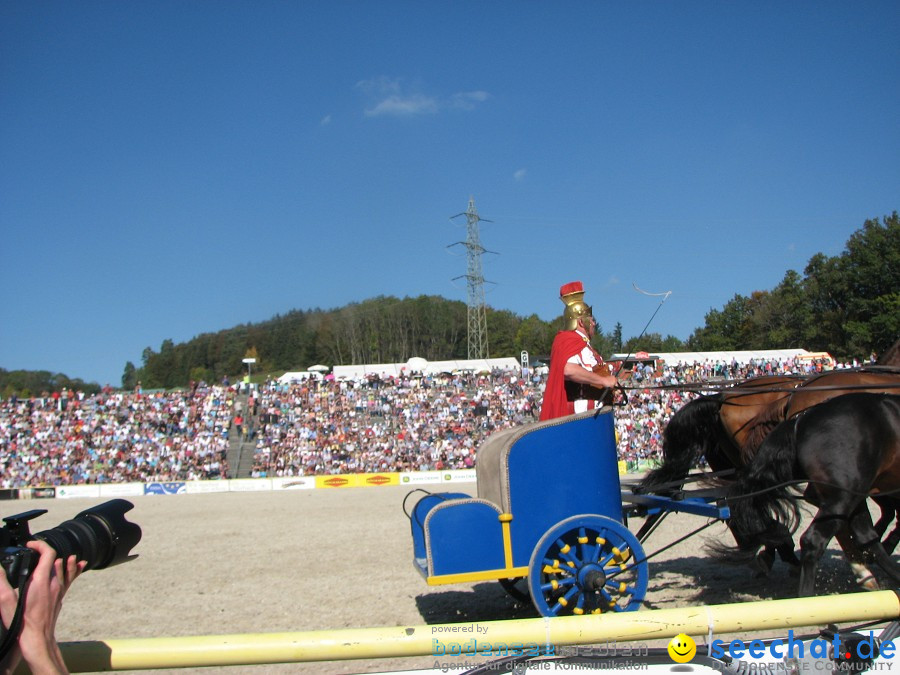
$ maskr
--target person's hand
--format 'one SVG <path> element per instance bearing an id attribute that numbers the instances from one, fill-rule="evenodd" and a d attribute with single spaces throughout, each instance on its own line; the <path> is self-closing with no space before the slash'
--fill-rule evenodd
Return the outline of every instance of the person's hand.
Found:
<path id="1" fill-rule="evenodd" d="M 613 375 L 607 375 L 605 376 L 600 376 L 600 388 L 607 388 L 612 389 L 616 388 L 619 384 L 617 378 Z"/>
<path id="2" fill-rule="evenodd" d="M 70 586 L 84 569 L 86 562 L 78 562 L 73 554 L 65 561 L 57 558 L 56 553 L 46 542 L 35 540 L 26 545 L 40 554 L 37 563 L 31 575 L 25 598 L 22 627 L 17 643 L 0 665 L 1 672 L 12 672 L 21 659 L 25 660 L 33 673 L 68 673 L 55 638 L 55 628 L 65 594 Z M 5 574 L 0 573 L 0 613 L 4 626 L 8 629 L 14 617 L 19 595 L 10 585 Z"/>

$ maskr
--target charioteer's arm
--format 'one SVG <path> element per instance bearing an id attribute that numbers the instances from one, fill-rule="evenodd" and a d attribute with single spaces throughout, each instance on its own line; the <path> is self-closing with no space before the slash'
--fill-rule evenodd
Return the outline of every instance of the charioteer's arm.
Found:
<path id="1" fill-rule="evenodd" d="M 566 363 L 564 369 L 564 375 L 565 379 L 581 384 L 592 386 L 600 389 L 617 387 L 618 382 L 615 376 L 611 375 L 605 365 L 599 367 L 601 372 L 588 371 L 579 365 L 574 363 Z"/>

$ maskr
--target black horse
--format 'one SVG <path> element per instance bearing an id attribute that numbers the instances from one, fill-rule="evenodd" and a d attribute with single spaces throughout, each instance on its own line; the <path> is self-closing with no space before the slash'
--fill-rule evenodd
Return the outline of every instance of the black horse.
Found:
<path id="1" fill-rule="evenodd" d="M 671 418 L 663 431 L 663 463 L 646 474 L 639 485 L 640 491 L 665 493 L 671 493 L 673 488 L 678 489 L 693 468 L 703 457 L 714 472 L 733 469 L 741 465 L 737 459 L 738 449 L 731 438 L 726 434 L 719 420 L 719 413 L 722 406 L 722 396 L 716 395 L 699 397 L 683 405 Z"/>
<path id="2" fill-rule="evenodd" d="M 790 540 L 799 520 L 799 508 L 793 496 L 792 481 L 808 481 L 804 499 L 819 508 L 811 524 L 801 537 L 801 558 L 800 595 L 813 595 L 816 567 L 830 539 L 839 534 L 847 534 L 855 546 L 869 554 L 896 583 L 900 584 L 900 568 L 886 552 L 872 523 L 866 498 L 875 495 L 895 495 L 900 488 L 900 395 L 854 393 L 840 396 L 812 407 L 795 417 L 780 424 L 767 437 L 750 463 L 729 490 L 730 524 L 740 548 L 750 554 L 762 545 L 781 545 Z M 729 551 L 720 545 L 719 553 L 725 555 Z"/>
<path id="3" fill-rule="evenodd" d="M 712 471 L 727 473 L 742 467 L 741 453 L 734 440 L 721 423 L 719 413 L 723 403 L 721 395 L 699 396 L 685 404 L 673 415 L 663 432 L 663 443 L 664 461 L 660 466 L 650 471 L 637 487 L 638 492 L 651 492 L 671 496 L 678 492 L 693 466 L 703 457 Z M 789 538 L 774 544 L 766 543 L 755 560 L 761 573 L 767 573 L 774 563 L 775 553 L 785 562 L 795 567 L 801 564 L 795 554 L 793 541 Z M 733 531 L 736 541 L 741 544 L 740 534 Z"/>

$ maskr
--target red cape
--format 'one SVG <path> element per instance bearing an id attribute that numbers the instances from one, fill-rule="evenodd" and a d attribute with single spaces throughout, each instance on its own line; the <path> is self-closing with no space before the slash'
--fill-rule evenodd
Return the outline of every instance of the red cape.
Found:
<path id="1" fill-rule="evenodd" d="M 566 396 L 564 370 L 566 362 L 572 357 L 580 353 L 587 343 L 580 333 L 574 330 L 559 331 L 553 342 L 550 359 L 550 368 L 547 383 L 545 388 L 540 417 L 541 421 L 574 414 L 574 403 L 568 400 Z"/>

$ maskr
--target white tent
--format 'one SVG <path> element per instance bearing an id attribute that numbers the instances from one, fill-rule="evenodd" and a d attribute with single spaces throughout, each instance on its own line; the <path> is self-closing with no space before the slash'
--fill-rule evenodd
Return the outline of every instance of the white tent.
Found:
<path id="1" fill-rule="evenodd" d="M 337 379 L 364 379 L 367 375 L 390 376 L 401 376 L 410 374 L 414 372 L 424 374 L 436 374 L 445 372 L 466 371 L 481 372 L 496 369 L 507 370 L 514 369 L 518 370 L 522 367 L 515 357 L 463 360 L 428 361 L 420 357 L 413 357 L 405 363 L 396 363 L 334 366 L 333 373 Z"/>

